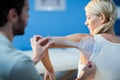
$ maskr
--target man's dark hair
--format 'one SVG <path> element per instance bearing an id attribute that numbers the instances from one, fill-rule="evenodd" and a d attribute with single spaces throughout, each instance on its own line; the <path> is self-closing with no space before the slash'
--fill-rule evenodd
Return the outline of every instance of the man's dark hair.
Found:
<path id="1" fill-rule="evenodd" d="M 0 27 L 5 25 L 8 20 L 7 17 L 9 10 L 13 8 L 15 9 L 18 16 L 21 14 L 23 6 L 25 5 L 25 0 L 0 0 Z"/>

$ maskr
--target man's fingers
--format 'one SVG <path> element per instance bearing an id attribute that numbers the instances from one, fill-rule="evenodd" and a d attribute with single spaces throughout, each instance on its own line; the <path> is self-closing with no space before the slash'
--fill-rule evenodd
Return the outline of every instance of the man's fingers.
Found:
<path id="1" fill-rule="evenodd" d="M 40 46 L 45 46 L 48 42 L 49 41 L 49 37 L 44 37 L 46 38 L 43 38 L 39 40 L 38 39 L 38 44 L 42 45 Z"/>
<path id="2" fill-rule="evenodd" d="M 44 48 L 47 49 L 53 44 L 55 44 L 51 41 L 47 43 Z"/>
<path id="3" fill-rule="evenodd" d="M 96 68 L 96 66 L 92 61 L 91 65 L 95 66 Z"/>
<path id="4" fill-rule="evenodd" d="M 33 39 L 34 43 L 35 42 L 42 38 L 40 35 L 34 35 L 32 39 Z"/>
<path id="5" fill-rule="evenodd" d="M 95 67 L 95 64 L 91 61 L 90 60 L 87 64 L 87 67 L 90 68 Z"/>
<path id="6" fill-rule="evenodd" d="M 39 41 L 37 40 L 42 39 L 42 36 L 38 35 L 33 36 L 36 38 L 36 41 Z"/>

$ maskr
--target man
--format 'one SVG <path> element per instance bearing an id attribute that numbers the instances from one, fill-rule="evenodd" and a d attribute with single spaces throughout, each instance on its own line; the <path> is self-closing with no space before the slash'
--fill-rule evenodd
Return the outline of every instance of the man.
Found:
<path id="1" fill-rule="evenodd" d="M 0 80 L 42 80 L 40 76 L 36 70 L 35 68 L 35 64 L 37 64 L 41 59 L 47 69 L 48 72 L 51 73 L 55 72 L 52 69 L 52 65 L 46 66 L 49 64 L 49 60 L 47 63 L 44 58 L 46 55 L 47 57 L 46 53 L 46 49 L 47 51 L 48 47 L 52 45 L 52 42 L 48 42 L 44 45 L 38 47 L 34 47 L 34 45 L 39 45 L 49 40 L 47 39 L 49 38 L 43 38 L 37 41 L 37 43 L 32 45 L 32 48 L 33 46 L 35 50 L 34 51 L 35 55 L 34 53 L 32 60 L 27 56 L 22 53 L 15 48 L 12 43 L 13 40 L 16 35 L 23 35 L 24 33 L 25 26 L 27 25 L 27 20 L 29 16 L 28 13 L 29 7 L 28 0 L 0 0 Z M 41 52 L 36 52 L 36 49 L 39 49 L 40 51 Z M 50 68 L 52 70 L 49 70 L 49 66 Z M 54 75 L 52 73 L 52 78 Z M 51 78 L 51 74 L 49 74 L 50 76 Z M 50 79 L 53 80 L 55 79 Z"/>

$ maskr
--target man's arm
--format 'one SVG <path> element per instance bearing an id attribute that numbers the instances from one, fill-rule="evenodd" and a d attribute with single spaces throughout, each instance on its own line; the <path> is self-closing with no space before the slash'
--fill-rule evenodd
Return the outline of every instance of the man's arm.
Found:
<path id="1" fill-rule="evenodd" d="M 33 60 L 29 60 L 31 59 L 27 56 L 24 56 L 18 60 L 16 60 L 16 62 L 12 68 L 12 69 L 9 75 L 9 79 L 7 80 L 42 80 L 41 76 L 39 75 L 35 67 L 33 62 L 31 61 Z"/>

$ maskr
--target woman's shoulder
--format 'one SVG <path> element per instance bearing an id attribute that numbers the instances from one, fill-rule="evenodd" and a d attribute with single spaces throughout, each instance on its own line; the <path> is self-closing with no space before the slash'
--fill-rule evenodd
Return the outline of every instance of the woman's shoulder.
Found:
<path id="1" fill-rule="evenodd" d="M 95 35 L 96 39 L 103 41 L 104 41 L 104 43 L 117 45 L 120 45 L 120 37 L 116 36 L 117 35 L 105 34 L 101 34 L 97 36 L 96 37 Z"/>

